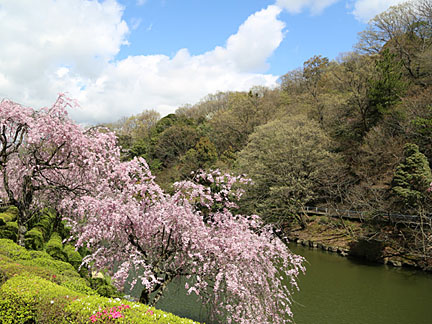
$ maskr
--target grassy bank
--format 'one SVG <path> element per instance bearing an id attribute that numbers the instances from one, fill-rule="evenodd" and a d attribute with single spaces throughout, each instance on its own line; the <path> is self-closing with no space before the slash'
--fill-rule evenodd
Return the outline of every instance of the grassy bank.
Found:
<path id="1" fill-rule="evenodd" d="M 191 320 L 180 318 L 174 315 L 142 304 L 131 302 L 125 299 L 103 297 L 90 287 L 89 282 L 81 276 L 71 264 L 60 260 L 56 260 L 44 251 L 36 251 L 28 250 L 7 239 L 0 239 L 0 319 L 3 324 L 24 323 L 120 323 L 166 323 L 175 324 L 198 323 Z"/>

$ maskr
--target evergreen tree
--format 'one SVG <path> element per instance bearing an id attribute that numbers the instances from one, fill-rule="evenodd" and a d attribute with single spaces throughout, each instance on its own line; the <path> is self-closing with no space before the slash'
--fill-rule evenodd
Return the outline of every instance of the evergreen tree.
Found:
<path id="1" fill-rule="evenodd" d="M 427 194 L 427 190 L 432 179 L 432 174 L 426 156 L 419 151 L 418 145 L 409 143 L 404 146 L 404 160 L 397 166 L 392 183 L 392 189 L 393 193 L 397 198 L 399 203 L 403 209 L 408 210 L 416 208 L 422 205 L 425 201 Z"/>

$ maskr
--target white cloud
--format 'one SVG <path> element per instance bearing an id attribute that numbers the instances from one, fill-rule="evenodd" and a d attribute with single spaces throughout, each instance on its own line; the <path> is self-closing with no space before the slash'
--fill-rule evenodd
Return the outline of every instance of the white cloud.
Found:
<path id="1" fill-rule="evenodd" d="M 364 22 L 368 22 L 372 18 L 378 14 L 386 10 L 391 6 L 399 4 L 408 1 L 406 0 L 358 0 L 354 5 L 353 13 L 357 20 Z"/>
<path id="2" fill-rule="evenodd" d="M 57 88 L 55 84 L 50 83 L 51 79 L 59 76 L 58 68 L 66 66 L 75 73 L 90 79 L 98 77 L 108 63 L 119 51 L 121 45 L 125 43 L 125 37 L 128 32 L 127 24 L 121 19 L 123 9 L 113 0 L 108 0 L 101 3 L 94 1 L 62 0 L 64 1 L 42 0 L 36 2 L 9 0 L 2 0 L 0 6 L 0 43 L 2 47 L 0 54 L 0 73 L 7 82 L 0 87 L 0 97 L 7 97 L 16 99 L 27 104 L 32 103 L 47 104 L 46 99 L 53 97 L 53 90 Z"/>
<path id="3" fill-rule="evenodd" d="M 362 22 L 367 23 L 372 18 L 378 14 L 386 10 L 391 6 L 405 2 L 410 0 L 346 0 L 347 6 L 354 8 L 352 12 L 356 19 Z M 292 14 L 298 14 L 308 9 L 313 15 L 322 13 L 324 9 L 342 0 L 276 0 L 276 5 Z"/>
<path id="4" fill-rule="evenodd" d="M 291 13 L 296 14 L 300 13 L 305 9 L 309 9 L 312 14 L 319 14 L 326 8 L 340 0 L 277 0 L 276 5 L 286 10 Z"/>
<path id="5" fill-rule="evenodd" d="M 121 46 L 126 43 L 128 27 L 122 19 L 123 9 L 113 0 L 103 2 L 79 0 L 40 0 L 37 5 L 30 6 L 27 1 L 7 0 L 0 5 L 0 42 L 2 46 L 0 53 L 0 97 L 7 97 L 21 103 L 37 107 L 52 104 L 58 92 L 68 92 L 70 96 L 77 99 L 83 108 L 71 112 L 72 117 L 79 122 L 95 123 L 115 120 L 123 116 L 137 113 L 147 108 L 157 109 L 163 114 L 173 112 L 177 107 L 186 103 L 193 103 L 209 93 L 228 90 L 247 90 L 254 85 L 276 85 L 277 76 L 265 74 L 266 62 L 282 41 L 284 24 L 277 18 L 281 8 L 270 6 L 250 16 L 239 28 L 238 32 L 228 38 L 227 43 L 201 55 L 191 55 L 187 49 L 181 49 L 172 57 L 161 55 L 135 55 L 122 60 L 114 60 Z"/>
<path id="6" fill-rule="evenodd" d="M 259 73 L 266 69 L 266 60 L 279 45 L 283 38 L 283 29 L 285 25 L 277 19 L 280 9 L 275 6 L 270 6 L 250 16 L 239 28 L 237 33 L 229 37 L 225 47 L 218 46 L 213 50 L 200 55 L 191 55 L 187 49 L 181 49 L 172 57 L 161 55 L 132 56 L 108 66 L 96 81 L 88 84 L 85 90 L 77 91 L 79 101 L 84 103 L 91 110 L 76 112 L 74 118 L 93 121 L 117 118 L 125 114 L 129 115 L 147 108 L 157 108 L 163 115 L 172 112 L 179 106 L 186 103 L 194 103 L 206 95 L 217 91 L 236 90 L 248 90 L 254 85 L 274 86 L 278 76 Z"/>

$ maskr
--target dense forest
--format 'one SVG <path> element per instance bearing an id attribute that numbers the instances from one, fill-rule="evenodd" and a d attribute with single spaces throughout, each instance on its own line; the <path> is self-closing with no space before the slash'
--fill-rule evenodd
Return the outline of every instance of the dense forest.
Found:
<path id="1" fill-rule="evenodd" d="M 146 110 L 137 115 L 106 125 L 118 135 L 124 161 L 140 156 L 146 159 L 159 184 L 166 190 L 171 190 L 173 182 L 193 177 L 192 172 L 199 169 L 215 169 L 249 175 L 254 184 L 247 191 L 240 211 L 259 214 L 268 222 L 290 231 L 308 226 L 308 220 L 303 211 L 305 206 L 331 207 L 365 212 L 368 216 L 360 232 L 354 233 L 347 228 L 347 235 L 355 236 L 356 240 L 373 238 L 386 245 L 394 245 L 393 253 L 417 256 L 423 268 L 431 268 L 432 241 L 431 220 L 432 206 L 431 195 L 428 190 L 432 175 L 429 165 L 432 161 L 432 4 L 429 0 L 392 7 L 371 20 L 351 52 L 342 54 L 333 61 L 318 54 L 305 61 L 303 66 L 282 76 L 278 88 L 253 87 L 249 92 L 221 92 L 209 95 L 196 104 L 179 107 L 175 113 L 162 117 L 155 110 Z M 389 222 L 388 214 L 420 215 L 418 224 L 408 226 Z"/>

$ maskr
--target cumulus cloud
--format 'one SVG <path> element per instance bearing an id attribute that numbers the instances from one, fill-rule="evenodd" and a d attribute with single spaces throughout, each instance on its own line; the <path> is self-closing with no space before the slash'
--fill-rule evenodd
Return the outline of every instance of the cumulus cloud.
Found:
<path id="1" fill-rule="evenodd" d="M 386 10 L 391 6 L 399 4 L 408 1 L 406 0 L 379 0 L 381 1 L 373 0 L 359 0 L 355 2 L 354 7 L 353 13 L 357 20 L 364 22 L 368 22 L 372 18 L 378 14 Z"/>
<path id="2" fill-rule="evenodd" d="M 237 33 L 230 36 L 224 46 L 217 46 L 212 50 L 199 55 L 193 55 L 186 49 L 181 49 L 172 57 L 161 55 L 138 55 L 119 60 L 114 59 L 121 46 L 127 44 L 128 27 L 122 18 L 123 8 L 114 0 L 107 0 L 103 2 L 80 0 L 40 0 L 37 6 L 29 6 L 27 1 L 7 0 L 0 4 L 0 40 L 2 47 L 0 54 L 0 97 L 7 97 L 21 103 L 36 106 L 48 105 L 53 102 L 57 93 L 68 92 L 70 96 L 77 99 L 83 108 L 71 112 L 72 117 L 79 122 L 90 123 L 112 121 L 126 115 L 135 114 L 147 108 L 157 109 L 163 114 L 172 112 L 180 105 L 195 102 L 209 93 L 228 90 L 247 90 L 254 85 L 274 86 L 278 76 L 266 74 L 267 60 L 282 42 L 285 24 L 277 19 L 281 9 L 276 6 L 270 6 L 250 16 L 239 28 Z"/>
<path id="3" fill-rule="evenodd" d="M 286 10 L 291 13 L 296 14 L 300 13 L 305 9 L 309 9 L 312 14 L 320 14 L 324 9 L 340 0 L 277 0 L 276 5 Z"/>
<path id="4" fill-rule="evenodd" d="M 2 46 L 0 53 L 0 74 L 5 79 L 0 88 L 0 96 L 16 98 L 26 102 L 33 100 L 39 103 L 51 95 L 54 85 L 49 82 L 51 78 L 56 76 L 59 68 L 65 68 L 72 69 L 75 73 L 84 75 L 88 78 L 96 78 L 101 72 L 109 61 L 119 52 L 120 46 L 126 42 L 125 37 L 128 32 L 127 24 L 121 19 L 122 9 L 115 1 L 106 1 L 102 3 L 95 1 L 86 1 L 66 0 L 62 1 L 42 0 L 38 1 L 37 5 L 30 6 L 28 1 L 5 0 L 0 3 L 0 42 Z"/>
<path id="5" fill-rule="evenodd" d="M 355 18 L 361 22 L 367 23 L 372 18 L 378 14 L 386 10 L 391 6 L 405 2 L 410 0 L 346 0 L 347 5 L 354 8 L 352 12 Z M 342 0 L 276 0 L 276 5 L 290 13 L 294 14 L 298 14 L 308 9 L 313 14 L 320 14 L 328 7 Z"/>

